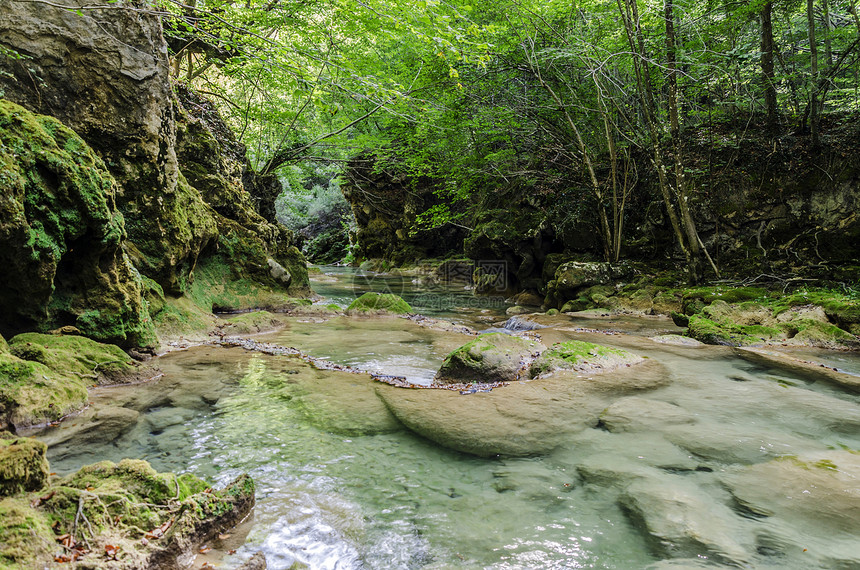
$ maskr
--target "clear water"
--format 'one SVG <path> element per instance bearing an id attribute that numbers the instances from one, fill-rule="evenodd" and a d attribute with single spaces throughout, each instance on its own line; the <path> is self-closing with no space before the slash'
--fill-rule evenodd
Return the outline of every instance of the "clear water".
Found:
<path id="1" fill-rule="evenodd" d="M 707 536 L 725 521 L 748 549 L 744 566 L 754 568 L 823 568 L 860 566 L 860 519 L 836 534 L 815 531 L 820 521 L 813 515 L 760 518 L 736 508 L 722 483 L 725 473 L 778 456 L 860 449 L 860 398 L 826 384 L 811 382 L 743 360 L 724 347 L 686 348 L 656 344 L 644 335 L 673 330 L 670 321 L 586 321 L 557 317 L 550 328 L 537 330 L 545 344 L 575 338 L 629 349 L 662 363 L 671 383 L 641 396 L 676 405 L 697 419 L 696 424 L 662 432 L 611 433 L 598 427 L 571 434 L 557 450 L 541 457 L 480 459 L 443 448 L 396 426 L 374 402 L 373 385 L 362 376 L 313 369 L 296 359 L 253 354 L 240 349 L 201 347 L 163 356 L 158 363 L 166 375 L 155 384 L 95 390 L 92 407 L 79 417 L 38 435 L 48 442 L 52 469 L 63 474 L 100 459 L 145 458 L 158 470 L 195 473 L 223 484 L 242 472 L 249 472 L 259 484 L 255 516 L 236 532 L 235 545 L 221 545 L 205 561 L 228 569 L 262 549 L 271 569 L 287 569 L 296 561 L 319 569 L 467 569 L 644 568 L 670 556 L 656 547 L 639 522 L 620 507 L 621 483 L 584 476 L 583 465 L 621 471 L 647 464 L 648 481 L 664 494 L 691 487 L 706 507 L 689 515 Z M 431 379 L 445 354 L 467 337 L 425 329 L 410 320 L 391 318 L 336 318 L 320 324 L 295 321 L 270 339 L 337 362 L 418 379 Z M 318 291 L 335 299 L 349 297 L 349 273 L 341 268 L 339 280 Z M 714 563 L 704 548 L 700 553 L 678 552 L 675 557 L 692 558 L 683 567 Z M 627 326 L 634 334 L 581 333 L 582 328 L 623 329 Z M 860 483 L 845 490 L 847 499 L 860 493 Z M 239 546 L 237 554 L 227 556 L 223 549 Z"/>

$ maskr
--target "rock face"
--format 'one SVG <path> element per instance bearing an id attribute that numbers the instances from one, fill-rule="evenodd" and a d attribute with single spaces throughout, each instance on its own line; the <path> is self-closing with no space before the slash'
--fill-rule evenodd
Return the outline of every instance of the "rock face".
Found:
<path id="1" fill-rule="evenodd" d="M 102 162 L 79 136 L 53 118 L 33 114 L 10 102 L 0 100 L 0 160 L 5 198 L 0 204 L 0 262 L 6 275 L 0 284 L 0 332 L 10 335 L 23 331 L 73 325 L 89 337 L 123 346 L 148 346 L 156 344 L 155 332 L 146 306 L 141 296 L 142 281 L 122 249 L 125 232 L 124 221 L 115 204 L 118 187 Z"/>
<path id="2" fill-rule="evenodd" d="M 426 180 L 412 180 L 404 175 L 393 174 L 390 170 L 376 167 L 376 157 L 370 154 L 362 154 L 351 162 L 341 189 L 351 208 L 358 226 L 355 236 L 355 255 L 359 260 L 382 258 L 398 264 L 428 257 L 439 257 L 448 252 L 460 248 L 465 232 L 460 228 L 449 225 L 411 235 L 417 216 L 441 201 L 434 195 L 431 183 Z"/>
<path id="3" fill-rule="evenodd" d="M 54 116 L 78 133 L 99 155 L 118 184 L 114 198 L 124 218 L 128 239 L 122 246 L 135 267 L 156 283 L 158 293 L 176 296 L 189 293 L 197 277 L 211 284 L 240 280 L 258 282 L 281 293 L 303 294 L 309 291 L 303 257 L 293 246 L 291 233 L 266 221 L 254 208 L 254 200 L 245 187 L 270 188 L 272 180 L 264 181 L 250 173 L 241 147 L 229 135 L 211 105 L 192 105 L 193 97 L 187 96 L 188 110 L 178 103 L 168 76 L 167 50 L 158 16 L 134 6 L 95 8 L 97 0 L 76 0 L 84 9 L 78 13 L 42 4 L 15 2 L 4 5 L 0 31 L 0 45 L 20 53 L 25 59 L 3 58 L 0 62 L 0 87 L 5 97 L 33 111 Z M 270 260 L 280 268 L 273 273 Z M 141 344 L 133 338 L 127 345 Z"/>
<path id="4" fill-rule="evenodd" d="M 180 292 L 182 278 L 192 269 L 201 250 L 216 237 L 215 224 L 199 196 L 181 179 L 174 148 L 175 126 L 166 47 L 158 17 L 134 9 L 87 10 L 80 14 L 67 10 L 15 2 L 4 8 L 4 17 L 0 29 L 0 42 L 30 58 L 25 60 L 4 60 L 0 65 L 14 80 L 3 82 L 4 96 L 36 112 L 53 116 L 77 132 L 102 157 L 119 184 L 118 205 L 126 216 L 128 235 L 135 248 L 130 250 L 135 265 L 171 291 Z M 81 7 L 99 4 L 94 0 L 78 0 Z"/>

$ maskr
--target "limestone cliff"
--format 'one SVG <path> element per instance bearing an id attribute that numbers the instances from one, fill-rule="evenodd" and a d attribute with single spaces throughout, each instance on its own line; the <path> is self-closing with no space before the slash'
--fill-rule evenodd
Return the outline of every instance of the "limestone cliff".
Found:
<path id="1" fill-rule="evenodd" d="M 140 278 L 132 266 L 144 275 L 147 295 L 157 312 L 165 296 L 179 296 L 207 288 L 207 282 L 243 281 L 243 288 L 265 287 L 273 296 L 302 295 L 309 291 L 304 259 L 293 245 L 291 232 L 262 218 L 247 188 L 264 188 L 271 194 L 274 181 L 260 179 L 248 168 L 243 148 L 234 141 L 212 106 L 184 97 L 187 107 L 179 103 L 169 78 L 167 50 L 159 18 L 140 2 L 109 5 L 93 0 L 73 0 L 82 10 L 75 12 L 40 3 L 4 2 L 0 10 L 0 46 L 16 51 L 22 58 L 0 57 L 0 95 L 36 113 L 53 116 L 78 134 L 103 162 L 102 186 L 109 189 L 106 201 L 122 214 L 99 224 L 85 216 L 73 239 L 84 239 L 57 259 L 59 270 L 40 273 L 38 281 L 32 281 L 33 270 L 18 269 L 5 280 L 21 290 L 34 285 L 46 304 L 53 303 L 57 314 L 73 303 L 55 291 L 76 289 L 79 301 L 72 314 L 91 314 L 104 300 L 99 288 L 116 288 L 128 293 L 126 313 L 139 310 L 141 324 L 147 317 L 140 298 Z M 8 328 L 10 333 L 53 322 L 75 324 L 88 335 L 128 346 L 149 343 L 144 332 L 127 333 L 125 338 L 94 330 L 103 324 L 82 328 L 76 317 L 55 318 L 24 308 Z M 44 216 L 65 216 L 91 209 L 80 191 L 69 190 L 65 203 L 43 203 Z M 113 256 L 118 271 L 129 274 L 122 284 L 80 277 L 94 273 L 89 264 L 103 264 L 104 256 Z M 206 311 L 215 305 L 230 308 L 230 297 L 214 302 L 211 297 L 196 295 Z M 56 224 L 48 229 L 53 241 L 67 241 Z M 74 275 L 73 281 L 57 282 L 57 276 Z M 10 294 L 2 303 L 15 304 L 17 299 Z M 43 177 L 38 162 L 31 168 Z M 104 213 L 87 214 L 95 220 Z"/>

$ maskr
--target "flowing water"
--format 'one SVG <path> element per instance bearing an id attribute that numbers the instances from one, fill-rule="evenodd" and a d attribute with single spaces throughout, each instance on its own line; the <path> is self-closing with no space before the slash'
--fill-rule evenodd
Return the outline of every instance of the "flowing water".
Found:
<path id="1" fill-rule="evenodd" d="M 261 549 L 273 570 L 291 568 L 295 561 L 319 569 L 418 569 L 473 568 L 512 569 L 670 567 L 663 559 L 684 559 L 672 567 L 718 567 L 721 561 L 752 568 L 860 568 L 859 482 L 850 480 L 857 472 L 832 468 L 849 479 L 845 486 L 809 508 L 776 491 L 768 513 L 753 512 L 732 487 L 732 479 L 749 466 L 782 465 L 772 458 L 860 450 L 860 398 L 832 386 L 744 360 L 724 347 L 691 348 L 654 343 L 646 336 L 678 331 L 668 319 L 539 318 L 546 327 L 535 330 L 545 344 L 573 338 L 626 348 L 659 362 L 672 382 L 640 396 L 678 407 L 696 421 L 647 431 L 609 431 L 603 426 L 571 432 L 554 452 L 535 457 L 483 459 L 448 450 L 401 427 L 381 406 L 366 375 L 317 370 L 297 358 L 268 356 L 234 348 L 198 347 L 165 355 L 157 361 L 165 376 L 153 384 L 94 390 L 92 406 L 81 416 L 37 435 L 48 442 L 52 469 L 62 474 L 101 459 L 144 458 L 160 471 L 191 472 L 223 484 L 244 471 L 251 474 L 258 484 L 256 512 L 228 540 L 194 563 L 230 569 Z M 266 340 L 366 370 L 402 375 L 417 383 L 429 383 L 446 353 L 468 340 L 466 336 L 425 327 L 403 318 L 333 317 L 322 322 L 298 317 Z M 437 314 L 475 326 L 505 320 L 499 307 L 471 305 L 469 295 L 453 289 Z M 344 305 L 355 292 L 352 272 L 338 268 L 316 291 Z M 694 545 L 665 545 L 648 534 L 679 527 L 688 529 Z M 858 370 L 856 354 L 805 352 L 838 361 L 843 369 Z M 748 487 L 780 483 L 779 472 L 763 471 Z M 415 301 L 421 294 L 418 285 L 395 283 Z M 713 556 L 737 544 L 742 552 Z"/>

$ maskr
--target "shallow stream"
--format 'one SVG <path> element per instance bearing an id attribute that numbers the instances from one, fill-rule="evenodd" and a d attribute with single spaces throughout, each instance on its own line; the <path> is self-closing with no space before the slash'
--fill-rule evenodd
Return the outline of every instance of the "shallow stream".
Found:
<path id="1" fill-rule="evenodd" d="M 545 456 L 481 459 L 446 449 L 403 428 L 381 408 L 368 376 L 314 369 L 297 358 L 268 356 L 235 348 L 197 347 L 158 358 L 164 377 L 151 384 L 94 390 L 91 407 L 82 415 L 36 435 L 48 442 L 52 469 L 62 474 L 102 459 L 145 458 L 159 471 L 191 472 L 223 484 L 244 471 L 258 482 L 257 505 L 253 518 L 196 563 L 231 569 L 262 548 L 272 569 L 287 569 L 297 562 L 319 569 L 563 568 L 728 567 L 771 568 L 860 568 L 860 482 L 838 460 L 820 464 L 845 479 L 844 488 L 823 494 L 816 478 L 799 493 L 813 493 L 814 505 L 785 493 L 798 478 L 778 470 L 784 464 L 860 448 L 860 398 L 832 386 L 748 361 L 726 347 L 688 347 L 658 344 L 647 337 L 679 331 L 667 318 L 539 318 L 548 327 L 533 331 L 546 344 L 574 338 L 628 349 L 659 363 L 670 381 L 665 386 L 636 396 L 681 408 L 687 423 L 659 423 L 612 431 L 602 424 L 565 433 L 563 443 Z M 264 338 L 309 354 L 370 371 L 404 376 L 417 383 L 429 383 L 447 353 L 470 337 L 431 329 L 398 317 L 294 318 L 283 330 Z M 408 280 L 396 284 L 421 310 L 474 327 L 490 327 L 493 320 L 504 320 L 503 306 L 471 303 L 468 291 L 433 289 L 447 299 L 433 308 L 431 298 Z M 315 287 L 321 295 L 344 305 L 358 290 L 352 271 L 329 269 Z M 847 370 L 860 371 L 856 354 L 806 351 L 802 357 L 825 359 Z M 676 532 L 699 539 L 670 545 L 654 536 Z"/>

